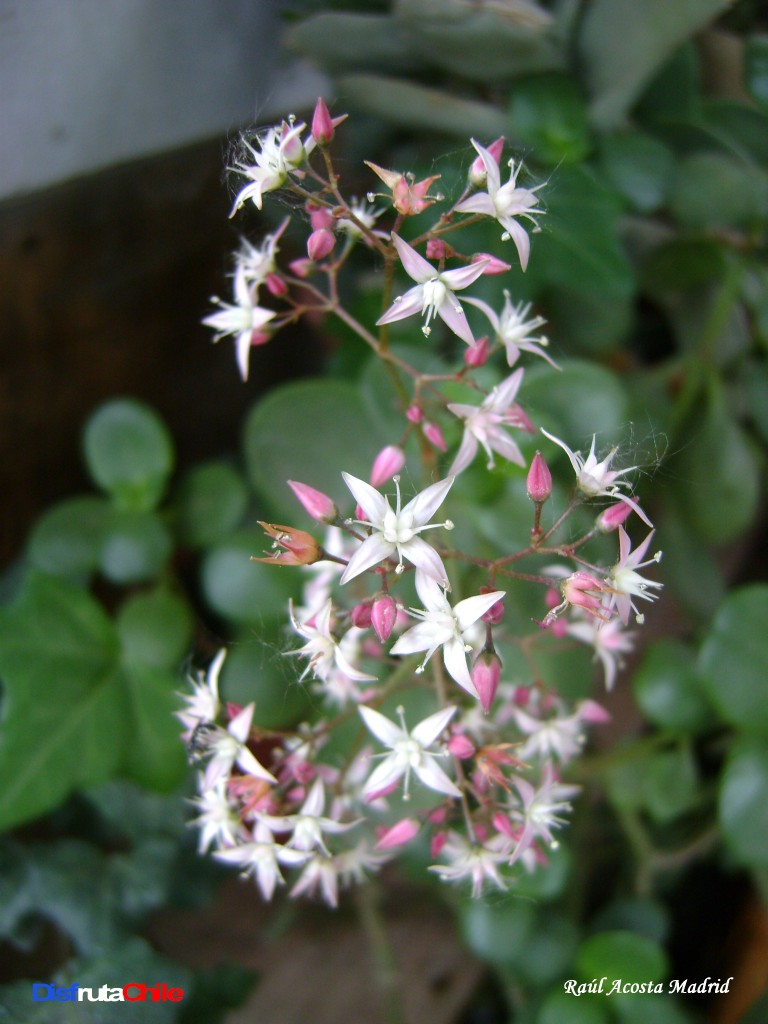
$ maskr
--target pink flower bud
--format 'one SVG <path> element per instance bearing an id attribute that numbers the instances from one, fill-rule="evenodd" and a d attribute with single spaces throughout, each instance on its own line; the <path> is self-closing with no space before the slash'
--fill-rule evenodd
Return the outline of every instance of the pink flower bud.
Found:
<path id="1" fill-rule="evenodd" d="M 314 268 L 312 260 L 303 257 L 294 260 L 289 263 L 289 268 L 296 277 L 303 279 L 310 275 Z"/>
<path id="2" fill-rule="evenodd" d="M 480 187 L 485 185 L 487 177 L 487 173 L 482 158 L 478 155 L 471 165 L 468 177 L 470 182 L 474 185 Z M 499 164 L 505 139 L 503 135 L 486 148 L 494 160 Z"/>
<path id="3" fill-rule="evenodd" d="M 307 241 L 307 253 L 309 258 L 315 262 L 323 259 L 331 253 L 335 244 L 335 237 L 332 231 L 327 228 L 321 228 L 312 232 Z"/>
<path id="4" fill-rule="evenodd" d="M 462 760 L 465 760 L 472 757 L 475 752 L 475 748 L 470 739 L 465 734 L 454 734 L 448 742 L 448 750 L 454 756 Z"/>
<path id="5" fill-rule="evenodd" d="M 276 273 L 269 273 L 265 279 L 265 283 L 269 292 L 274 296 L 280 298 L 284 296 L 288 291 L 288 287 L 284 280 Z"/>
<path id="6" fill-rule="evenodd" d="M 538 504 L 545 502 L 550 496 L 552 492 L 552 476 L 542 455 L 537 451 L 532 460 L 527 478 L 526 487 L 529 498 Z"/>
<path id="7" fill-rule="evenodd" d="M 472 345 L 465 348 L 464 353 L 464 360 L 466 365 L 475 368 L 479 367 L 485 364 L 490 354 L 490 344 L 487 336 L 483 336 Z"/>
<path id="8" fill-rule="evenodd" d="M 370 603 L 360 603 L 353 608 L 351 612 L 351 620 L 354 626 L 364 629 L 368 628 L 371 624 L 372 618 L 372 612 Z"/>
<path id="9" fill-rule="evenodd" d="M 318 98 L 312 119 L 311 130 L 312 136 L 319 145 L 324 146 L 330 143 L 334 136 L 334 126 L 328 108 L 322 98 Z"/>
<path id="10" fill-rule="evenodd" d="M 307 208 L 310 218 L 310 222 L 313 230 L 318 230 L 324 228 L 332 228 L 335 222 L 332 213 L 325 207 L 320 207 L 313 203 L 308 203 Z"/>
<path id="11" fill-rule="evenodd" d="M 516 830 L 508 816 L 500 812 L 496 812 L 492 819 L 492 823 L 495 829 L 500 833 L 511 839 L 516 839 L 519 834 L 518 830 Z"/>
<path id="12" fill-rule="evenodd" d="M 374 599 L 371 611 L 371 624 L 380 642 L 384 643 L 389 639 L 397 619 L 398 609 L 395 601 L 389 594 L 381 593 Z"/>
<path id="13" fill-rule="evenodd" d="M 373 487 L 379 487 L 401 471 L 405 464 L 405 454 L 399 446 L 390 445 L 382 449 L 376 457 L 371 471 L 370 482 Z"/>
<path id="14" fill-rule="evenodd" d="M 442 831 L 434 833 L 430 843 L 430 853 L 432 858 L 435 859 L 439 856 L 448 838 L 446 833 Z"/>
<path id="15" fill-rule="evenodd" d="M 494 603 L 488 611 L 484 613 L 481 619 L 491 625 L 498 625 L 502 620 L 504 613 L 504 604 L 503 599 Z M 480 594 L 492 593 L 495 588 L 484 585 L 479 588 Z"/>
<path id="16" fill-rule="evenodd" d="M 582 607 L 587 611 L 599 614 L 603 612 L 602 596 L 605 591 L 604 584 L 591 574 L 581 571 L 576 571 L 566 578 L 561 585 L 561 592 L 567 604 Z"/>
<path id="17" fill-rule="evenodd" d="M 501 662 L 496 652 L 486 650 L 481 653 L 474 664 L 472 672 L 472 679 L 478 694 L 479 700 L 484 713 L 487 715 L 493 703 L 499 684 L 501 671 Z"/>
<path id="18" fill-rule="evenodd" d="M 521 686 L 516 686 L 513 695 L 513 702 L 517 707 L 526 707 L 530 701 L 531 695 L 531 690 L 529 687 Z"/>
<path id="19" fill-rule="evenodd" d="M 577 716 L 582 720 L 594 724 L 603 724 L 611 720 L 611 716 L 609 712 L 595 701 L 589 700 L 584 700 L 577 706 Z"/>
<path id="20" fill-rule="evenodd" d="M 447 452 L 447 446 L 442 431 L 438 425 L 427 421 L 422 424 L 422 429 L 425 436 L 437 449 L 443 452 Z"/>
<path id="21" fill-rule="evenodd" d="M 411 405 L 406 411 L 406 417 L 412 424 L 418 424 L 423 421 L 424 415 L 423 410 L 417 405 Z"/>
<path id="22" fill-rule="evenodd" d="M 608 507 L 598 516 L 596 525 L 599 531 L 603 533 L 608 533 L 618 528 L 628 517 L 632 510 L 630 506 L 623 502 L 619 502 L 616 504 Z"/>
<path id="23" fill-rule="evenodd" d="M 439 239 L 431 239 L 427 241 L 426 250 L 426 255 L 428 259 L 437 260 L 445 259 L 447 255 L 447 248 L 445 242 Z"/>
<path id="24" fill-rule="evenodd" d="M 331 523 L 335 522 L 339 515 L 337 507 L 330 497 L 310 486 L 296 481 L 288 480 L 288 484 L 299 501 L 312 518 L 320 522 Z"/>
<path id="25" fill-rule="evenodd" d="M 411 841 L 418 834 L 420 826 L 416 820 L 411 818 L 406 818 L 400 820 L 380 835 L 376 844 L 376 849 L 388 849 L 404 845 Z"/>
<path id="26" fill-rule="evenodd" d="M 489 253 L 482 252 L 471 255 L 470 263 L 486 262 L 486 265 L 483 271 L 483 275 L 488 276 L 493 276 L 502 274 L 512 269 L 512 265 Z"/>
<path id="27" fill-rule="evenodd" d="M 307 532 L 287 526 L 259 521 L 260 525 L 268 536 L 273 539 L 273 555 L 262 557 L 251 556 L 252 561 L 268 564 L 273 564 L 295 566 L 312 564 L 322 558 L 322 551 L 316 540 Z"/>
<path id="28" fill-rule="evenodd" d="M 256 330 L 251 333 L 250 343 L 252 347 L 257 347 L 267 343 L 272 338 L 272 333 L 267 330 Z"/>

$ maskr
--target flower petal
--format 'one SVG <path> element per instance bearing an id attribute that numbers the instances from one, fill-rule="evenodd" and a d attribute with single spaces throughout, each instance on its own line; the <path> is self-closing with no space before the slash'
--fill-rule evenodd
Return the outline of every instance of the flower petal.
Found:
<path id="1" fill-rule="evenodd" d="M 419 527 L 426 525 L 443 502 L 455 480 L 450 476 L 429 486 L 414 497 L 404 508 L 401 513 L 404 517 L 409 514 L 413 517 L 414 524 Z"/>
<path id="2" fill-rule="evenodd" d="M 428 748 L 439 737 L 457 710 L 457 706 L 448 706 L 422 720 L 411 732 L 411 737 L 423 747 Z"/>
<path id="3" fill-rule="evenodd" d="M 449 674 L 460 686 L 474 697 L 478 697 L 477 690 L 472 680 L 467 664 L 467 654 L 463 642 L 454 638 L 443 646 L 443 656 L 445 667 Z"/>
<path id="4" fill-rule="evenodd" d="M 350 559 L 348 564 L 340 579 L 341 585 L 346 583 L 371 567 L 387 558 L 392 557 L 396 552 L 395 545 L 384 540 L 383 534 L 377 532 L 368 537 L 355 552 Z"/>
<path id="5" fill-rule="evenodd" d="M 471 346 L 475 346 L 475 339 L 465 315 L 460 305 L 455 306 L 449 297 L 447 297 L 437 308 L 437 313 L 450 329 L 454 333 L 459 337 L 467 344 Z"/>
<path id="6" fill-rule="evenodd" d="M 433 579 L 443 587 L 448 587 L 448 576 L 443 562 L 439 554 L 425 541 L 417 536 L 404 544 L 399 545 L 401 552 L 416 568 L 420 572 Z"/>
<path id="7" fill-rule="evenodd" d="M 358 710 L 370 732 L 386 746 L 392 747 L 397 742 L 406 738 L 402 728 L 394 723 L 379 712 L 365 705 L 359 705 Z"/>
<path id="8" fill-rule="evenodd" d="M 366 482 L 346 472 L 342 472 L 342 476 L 346 485 L 359 505 L 363 510 L 372 524 L 380 524 L 389 509 L 389 505 L 386 499 L 374 488 Z"/>
<path id="9" fill-rule="evenodd" d="M 414 280 L 421 284 L 434 278 L 437 274 L 436 268 L 423 257 L 412 247 L 396 234 L 392 233 L 391 237 L 406 273 Z"/>
<path id="10" fill-rule="evenodd" d="M 459 799 L 463 794 L 432 757 L 427 757 L 418 765 L 414 767 L 414 772 L 426 787 L 431 789 Z"/>

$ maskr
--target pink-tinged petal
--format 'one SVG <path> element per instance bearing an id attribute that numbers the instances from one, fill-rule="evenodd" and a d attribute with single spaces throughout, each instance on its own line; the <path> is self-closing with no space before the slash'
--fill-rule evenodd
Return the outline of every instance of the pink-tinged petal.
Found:
<path id="1" fill-rule="evenodd" d="M 414 523 L 418 526 L 426 525 L 443 502 L 454 481 L 450 476 L 442 480 L 430 485 L 414 497 L 403 509 L 401 514 L 404 518 L 409 514 L 413 516 Z"/>
<path id="2" fill-rule="evenodd" d="M 508 408 L 515 398 L 523 379 L 524 371 L 521 367 L 509 376 L 500 384 L 496 387 L 492 393 L 492 399 L 487 408 L 500 412 Z"/>
<path id="3" fill-rule="evenodd" d="M 433 579 L 442 586 L 447 586 L 448 578 L 445 566 L 439 554 L 425 541 L 420 537 L 416 536 L 404 544 L 400 544 L 400 552 L 415 566 L 418 571 Z"/>
<path id="4" fill-rule="evenodd" d="M 453 610 L 462 632 L 479 619 L 498 601 L 504 597 L 506 592 L 502 591 L 493 591 L 464 599 L 457 603 Z"/>
<path id="5" fill-rule="evenodd" d="M 368 518 L 371 523 L 381 522 L 389 509 L 387 501 L 376 489 L 366 482 L 346 472 L 342 472 L 342 476 L 346 485 Z"/>
<path id="6" fill-rule="evenodd" d="M 465 690 L 477 699 L 478 694 L 467 665 L 467 657 L 463 642 L 455 638 L 443 645 L 443 656 L 445 667 L 450 676 Z"/>
<path id="7" fill-rule="evenodd" d="M 406 818 L 400 820 L 384 832 L 379 838 L 374 849 L 383 850 L 404 845 L 411 841 L 418 833 L 420 829 L 420 824 L 414 819 Z"/>
<path id="8" fill-rule="evenodd" d="M 340 579 L 340 583 L 344 584 L 385 559 L 395 555 L 396 549 L 395 545 L 384 540 L 383 535 L 377 532 L 366 539 L 350 558 L 349 562 Z"/>
<path id="9" fill-rule="evenodd" d="M 454 208 L 456 212 L 463 213 L 474 213 L 496 217 L 496 211 L 491 198 L 487 193 L 477 193 L 463 200 Z"/>
<path id="10" fill-rule="evenodd" d="M 471 346 L 475 345 L 475 339 L 465 315 L 459 306 L 458 310 L 450 299 L 445 299 L 437 309 L 437 313 L 447 325 L 451 331 L 459 337 L 467 344 Z"/>
<path id="11" fill-rule="evenodd" d="M 395 757 L 390 756 L 377 766 L 363 787 L 362 794 L 364 801 L 372 800 L 398 782 L 405 772 L 405 766 L 399 765 Z"/>
<path id="12" fill-rule="evenodd" d="M 611 720 L 611 715 L 603 706 L 592 700 L 587 699 L 581 702 L 577 708 L 577 716 L 584 721 L 595 724 L 604 724 Z"/>
<path id="13" fill-rule="evenodd" d="M 411 278 L 421 284 L 434 278 L 437 272 L 435 267 L 424 258 L 414 249 L 396 234 L 392 233 L 391 237 L 404 268 Z"/>
<path id="14" fill-rule="evenodd" d="M 257 777 L 270 782 L 276 784 L 277 780 L 268 770 L 264 768 L 248 748 L 244 747 L 239 753 L 236 758 L 236 763 L 241 770 L 247 774 Z"/>
<path id="15" fill-rule="evenodd" d="M 406 738 L 402 728 L 376 710 L 364 705 L 359 705 L 358 710 L 370 732 L 386 746 L 391 747 L 396 743 Z"/>
<path id="16" fill-rule="evenodd" d="M 627 506 L 639 516 L 649 527 L 653 528 L 653 524 L 637 502 L 632 498 L 617 491 L 614 496 L 621 502 Z"/>
<path id="17" fill-rule="evenodd" d="M 451 403 L 447 405 L 448 410 L 458 417 L 463 419 L 467 419 L 477 413 L 479 406 L 475 405 L 460 403 Z"/>
<path id="18" fill-rule="evenodd" d="M 623 565 L 626 564 L 631 548 L 631 542 L 629 536 L 621 525 L 618 529 L 619 537 L 619 564 Z"/>
<path id="19" fill-rule="evenodd" d="M 490 440 L 491 448 L 504 458 L 513 463 L 524 467 L 526 462 L 519 447 L 510 436 L 501 430 L 498 430 Z"/>
<path id="20" fill-rule="evenodd" d="M 453 463 L 450 468 L 450 473 L 455 476 L 460 473 L 469 466 L 474 459 L 476 455 L 478 447 L 478 441 L 474 434 L 469 430 L 465 430 L 461 444 Z M 454 412 L 454 407 L 449 407 Z M 475 411 L 474 407 L 467 407 L 472 409 Z"/>
<path id="21" fill-rule="evenodd" d="M 500 184 L 500 169 L 499 164 L 490 151 L 481 145 L 476 140 L 470 139 L 471 143 L 480 156 L 486 171 L 488 192 L 493 195 L 499 190 Z"/>
<path id="22" fill-rule="evenodd" d="M 231 721 L 228 726 L 227 730 L 238 742 L 243 743 L 249 735 L 251 723 L 255 708 L 255 703 L 250 703 L 239 712 Z"/>
<path id="23" fill-rule="evenodd" d="M 433 790 L 457 798 L 461 798 L 462 793 L 455 784 L 439 766 L 433 758 L 427 758 L 420 764 L 414 767 L 414 772 L 424 785 Z"/>
<path id="24" fill-rule="evenodd" d="M 457 706 L 448 706 L 433 714 L 422 721 L 411 731 L 411 737 L 419 743 L 422 747 L 427 748 L 440 736 L 457 710 Z"/>
<path id="25" fill-rule="evenodd" d="M 365 673 L 355 668 L 349 661 L 343 653 L 340 647 L 337 645 L 334 651 L 334 656 L 336 664 L 342 673 L 348 678 L 356 682 L 376 681 L 376 677 Z"/>
<path id="26" fill-rule="evenodd" d="M 510 217 L 499 218 L 499 221 L 508 233 L 515 245 L 518 253 L 522 270 L 526 271 L 530 253 L 530 239 L 528 234 L 524 227 L 518 222 Z"/>
<path id="27" fill-rule="evenodd" d="M 501 326 L 499 317 L 493 309 L 485 301 L 471 297 L 464 297 L 462 301 L 472 305 L 481 310 L 488 319 L 496 333 L 500 333 Z"/>
<path id="28" fill-rule="evenodd" d="M 481 276 L 488 261 L 479 261 L 467 265 L 444 272 L 440 274 L 440 280 L 450 289 L 454 291 L 461 290 L 467 287 L 475 281 Z"/>
<path id="29" fill-rule="evenodd" d="M 543 428 L 541 428 L 541 433 L 558 446 L 566 453 L 574 471 L 578 475 L 580 474 L 582 467 L 574 452 L 562 441 L 551 434 Z"/>
<path id="30" fill-rule="evenodd" d="M 303 816 L 317 817 L 321 815 L 325 804 L 325 793 L 322 779 L 318 778 L 313 784 L 301 808 L 300 813 Z"/>
<path id="31" fill-rule="evenodd" d="M 388 310 L 375 322 L 377 326 L 394 322 L 422 312 L 424 301 L 422 285 L 417 285 L 395 300 Z"/>

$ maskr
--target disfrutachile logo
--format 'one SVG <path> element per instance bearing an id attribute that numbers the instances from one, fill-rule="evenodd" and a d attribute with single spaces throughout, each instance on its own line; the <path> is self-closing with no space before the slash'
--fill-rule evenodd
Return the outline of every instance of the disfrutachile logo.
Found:
<path id="1" fill-rule="evenodd" d="M 85 987 L 76 982 L 66 987 L 47 983 L 32 983 L 32 998 L 34 1002 L 53 1001 L 86 1001 L 116 1002 L 120 1001 L 143 1002 L 162 1002 L 166 1001 L 177 1002 L 184 998 L 183 988 L 170 986 L 165 983 L 150 985 L 132 982 L 120 987 L 112 987 L 105 984 L 98 987 Z"/>

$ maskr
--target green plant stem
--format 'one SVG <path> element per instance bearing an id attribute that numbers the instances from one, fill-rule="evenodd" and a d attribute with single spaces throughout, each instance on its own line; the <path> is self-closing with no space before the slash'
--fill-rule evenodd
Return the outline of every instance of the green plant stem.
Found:
<path id="1" fill-rule="evenodd" d="M 374 980 L 381 997 L 385 1024 L 407 1024 L 399 988 L 399 975 L 392 948 L 380 910 L 378 892 L 373 882 L 369 882 L 357 888 L 357 907 L 359 918 L 366 936 L 371 954 Z"/>

